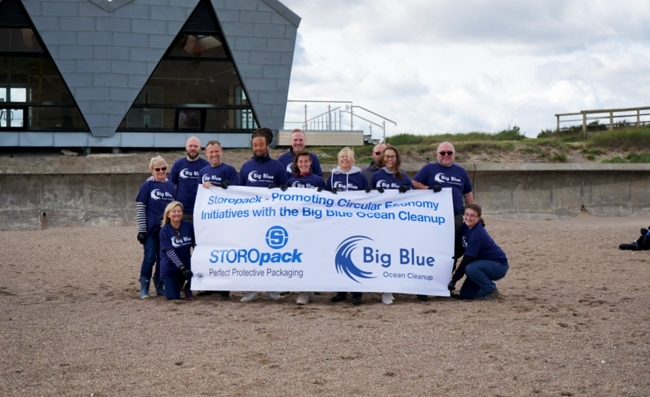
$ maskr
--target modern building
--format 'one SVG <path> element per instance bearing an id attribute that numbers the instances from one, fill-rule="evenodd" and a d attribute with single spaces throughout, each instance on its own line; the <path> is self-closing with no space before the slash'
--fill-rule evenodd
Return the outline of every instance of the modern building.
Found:
<path id="1" fill-rule="evenodd" d="M 196 135 L 203 141 L 218 139 L 226 147 L 245 147 L 250 145 L 250 132 L 259 126 L 280 130 L 283 126 L 299 17 L 277 0 L 0 0 L 0 147 L 65 147 L 150 148 L 183 147 L 187 136 Z"/>

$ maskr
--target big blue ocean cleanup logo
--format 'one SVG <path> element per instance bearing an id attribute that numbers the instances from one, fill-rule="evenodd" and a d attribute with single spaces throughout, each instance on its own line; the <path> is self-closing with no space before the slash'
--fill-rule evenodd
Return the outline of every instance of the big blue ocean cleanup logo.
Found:
<path id="1" fill-rule="evenodd" d="M 292 251 L 278 252 L 273 252 L 261 251 L 256 248 L 249 249 L 223 249 L 211 251 L 209 260 L 211 263 L 234 264 L 256 264 L 260 266 L 269 263 L 273 264 L 276 263 L 302 263 L 302 252 L 298 252 L 298 248 Z M 285 247 L 289 240 L 288 232 L 282 226 L 273 226 L 265 233 L 265 242 L 272 250 L 279 250 Z"/>
<path id="2" fill-rule="evenodd" d="M 417 268 L 422 269 L 428 267 L 433 267 L 435 263 L 435 257 L 426 255 L 418 255 L 415 248 L 393 248 L 394 252 L 399 258 L 399 265 L 409 266 L 406 268 L 402 267 L 394 270 L 388 270 L 391 266 L 393 262 L 393 254 L 390 249 L 384 252 L 367 245 L 373 245 L 374 240 L 366 236 L 357 235 L 347 238 L 337 247 L 335 257 L 335 264 L 337 273 L 344 274 L 352 280 L 360 284 L 362 283 L 357 279 L 371 279 L 379 276 L 373 276 L 373 272 L 359 268 L 358 264 L 363 264 L 363 269 L 376 269 L 378 264 L 384 270 L 382 274 L 384 278 L 406 278 L 410 279 L 431 281 L 433 278 L 425 273 L 417 272 Z M 361 258 L 356 256 L 357 263 L 354 262 L 353 255 L 355 251 L 362 242 L 364 242 Z M 407 269 L 405 273 L 400 272 Z M 414 269 L 409 272 L 408 269 Z"/>

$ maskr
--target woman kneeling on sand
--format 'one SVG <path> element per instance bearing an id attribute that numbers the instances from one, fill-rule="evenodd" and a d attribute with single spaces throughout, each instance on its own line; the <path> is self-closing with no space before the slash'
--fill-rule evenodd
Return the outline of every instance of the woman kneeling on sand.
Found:
<path id="1" fill-rule="evenodd" d="M 172 201 L 165 209 L 162 225 L 160 232 L 161 270 L 161 275 L 165 284 L 165 293 L 167 300 L 180 299 L 180 290 L 185 283 L 184 291 L 186 299 L 193 299 L 191 289 L 191 279 L 193 276 L 191 269 L 191 250 L 195 245 L 195 237 L 192 223 L 184 221 L 182 221 L 183 213 L 183 205 L 177 201 Z"/>
<path id="2" fill-rule="evenodd" d="M 463 258 L 457 270 L 453 275 L 448 287 L 450 291 L 454 291 L 456 283 L 465 275 L 466 279 L 460 290 L 460 299 L 475 299 L 494 300 L 500 294 L 493 281 L 502 279 L 506 274 L 509 267 L 505 253 L 493 240 L 485 229 L 485 223 L 481 217 L 482 211 L 478 204 L 470 204 L 466 206 L 464 217 L 464 223 L 459 234 L 459 244 L 464 252 Z"/>

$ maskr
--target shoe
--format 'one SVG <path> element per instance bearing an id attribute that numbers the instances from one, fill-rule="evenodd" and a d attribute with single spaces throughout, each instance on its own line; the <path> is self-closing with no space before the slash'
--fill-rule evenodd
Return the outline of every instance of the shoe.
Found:
<path id="1" fill-rule="evenodd" d="M 243 298 L 241 298 L 240 302 L 247 302 L 252 301 L 258 299 L 259 296 L 257 292 L 253 291 L 254 292 L 246 292 Z"/>
<path id="2" fill-rule="evenodd" d="M 145 280 L 141 280 L 141 286 L 140 299 L 148 299 L 150 298 L 149 291 L 150 285 L 150 281 L 151 280 L 147 279 Z"/>
<path id="3" fill-rule="evenodd" d="M 267 292 L 266 296 L 268 297 L 266 298 L 273 300 L 277 300 L 284 299 L 284 297 L 278 292 Z"/>
<path id="4" fill-rule="evenodd" d="M 354 293 L 352 293 L 352 304 L 355 305 L 361 305 L 362 303 L 362 293 L 358 292 Z"/>
<path id="5" fill-rule="evenodd" d="M 309 304 L 309 294 L 306 292 L 300 292 L 297 298 L 296 303 L 299 305 L 306 305 L 308 302 Z"/>
<path id="6" fill-rule="evenodd" d="M 189 283 L 185 283 L 187 284 L 184 287 L 184 291 L 185 299 L 192 300 L 194 299 L 192 292 L 190 288 Z"/>
<path id="7" fill-rule="evenodd" d="M 347 298 L 347 292 L 340 292 L 330 298 L 331 302 L 338 302 L 345 301 Z"/>
<path id="8" fill-rule="evenodd" d="M 153 277 L 153 280 L 156 291 L 156 295 L 159 296 L 165 296 L 164 283 L 160 277 Z"/>
<path id="9" fill-rule="evenodd" d="M 392 304 L 394 299 L 392 295 L 392 293 L 382 293 L 382 295 L 381 299 L 382 303 L 386 305 L 390 305 Z"/>
<path id="10" fill-rule="evenodd" d="M 487 294 L 481 299 L 485 300 L 496 300 L 497 298 L 500 294 L 497 288 L 495 287 L 494 289 Z"/>
<path id="11" fill-rule="evenodd" d="M 230 295 L 230 291 L 221 291 L 220 294 L 220 300 L 223 301 L 230 301 L 231 299 Z"/>
<path id="12" fill-rule="evenodd" d="M 417 299 L 424 302 L 429 301 L 429 300 L 428 296 L 424 295 L 417 295 Z"/>

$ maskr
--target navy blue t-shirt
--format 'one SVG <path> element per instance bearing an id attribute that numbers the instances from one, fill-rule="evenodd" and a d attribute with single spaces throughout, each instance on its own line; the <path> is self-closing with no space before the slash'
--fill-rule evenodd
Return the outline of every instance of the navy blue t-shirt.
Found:
<path id="1" fill-rule="evenodd" d="M 203 168 L 199 172 L 199 179 L 198 183 L 201 184 L 205 182 L 209 182 L 216 186 L 218 186 L 227 179 L 230 185 L 237 185 L 239 182 L 236 169 L 230 165 L 222 162 L 219 166 L 215 167 L 209 165 Z"/>
<path id="2" fill-rule="evenodd" d="M 294 151 L 290 150 L 278 157 L 278 161 L 285 167 L 287 173 L 287 177 L 290 178 L 294 175 L 291 168 L 295 157 Z M 310 166 L 312 173 L 322 177 L 323 173 L 320 165 L 318 157 L 314 154 L 310 152 L 309 153 L 312 162 Z"/>
<path id="3" fill-rule="evenodd" d="M 263 187 L 267 187 L 272 184 L 277 186 L 286 185 L 288 180 L 287 174 L 282 164 L 276 160 L 272 159 L 268 154 L 265 157 L 259 158 L 255 156 L 250 160 L 244 163 L 240 171 L 240 186 Z"/>
<path id="4" fill-rule="evenodd" d="M 372 188 L 376 188 L 381 187 L 385 189 L 398 189 L 402 185 L 406 185 L 413 189 L 413 185 L 409 176 L 403 170 L 401 172 L 403 179 L 399 180 L 395 177 L 393 173 L 388 171 L 384 168 L 382 168 L 372 174 L 370 184 Z"/>
<path id="5" fill-rule="evenodd" d="M 365 175 L 359 171 L 358 167 L 353 167 L 356 168 L 356 172 L 352 173 L 335 172 L 337 169 L 333 170 L 327 180 L 327 189 L 331 191 L 334 187 L 339 191 L 349 191 L 364 190 L 368 185 L 368 181 Z"/>
<path id="6" fill-rule="evenodd" d="M 325 182 L 322 177 L 319 176 L 312 173 L 308 173 L 310 174 L 304 175 L 300 174 L 288 180 L 288 187 L 305 188 L 315 188 L 320 187 L 325 188 L 326 186 Z"/>
<path id="7" fill-rule="evenodd" d="M 139 192 L 136 198 L 136 202 L 140 202 L 146 205 L 147 236 L 154 235 L 160 228 L 164 211 L 167 205 L 175 199 L 176 189 L 171 181 L 163 182 L 152 181 L 148 180 L 141 185 Z"/>
<path id="8" fill-rule="evenodd" d="M 197 184 L 199 184 L 199 171 L 210 163 L 208 161 L 200 157 L 195 161 L 191 162 L 186 157 L 176 161 L 173 165 L 170 174 L 170 181 L 177 186 L 176 195 L 176 200 L 183 204 L 185 214 L 192 214 L 197 192 Z"/>
<path id="9" fill-rule="evenodd" d="M 479 260 L 490 260 L 502 263 L 508 265 L 506 254 L 504 252 L 493 240 L 480 222 L 477 222 L 471 230 L 466 224 L 462 225 L 459 235 L 461 242 L 465 248 L 465 255 L 473 257 Z"/>
<path id="10" fill-rule="evenodd" d="M 160 242 L 160 265 L 161 277 L 171 276 L 175 271 L 180 271 L 172 261 L 167 256 L 164 251 L 167 250 L 173 250 L 185 267 L 191 268 L 191 249 L 195 244 L 195 239 L 193 226 L 191 222 L 181 221 L 178 236 L 173 226 L 169 223 L 162 227 L 159 234 Z"/>
<path id="11" fill-rule="evenodd" d="M 429 163 L 422 168 L 415 176 L 413 180 L 421 183 L 429 187 L 436 185 L 443 187 L 448 187 L 452 188 L 453 205 L 454 209 L 454 215 L 461 214 L 464 203 L 463 194 L 472 192 L 472 188 L 470 179 L 465 169 L 455 164 L 450 167 L 446 167 L 442 166 L 438 163 Z"/>

